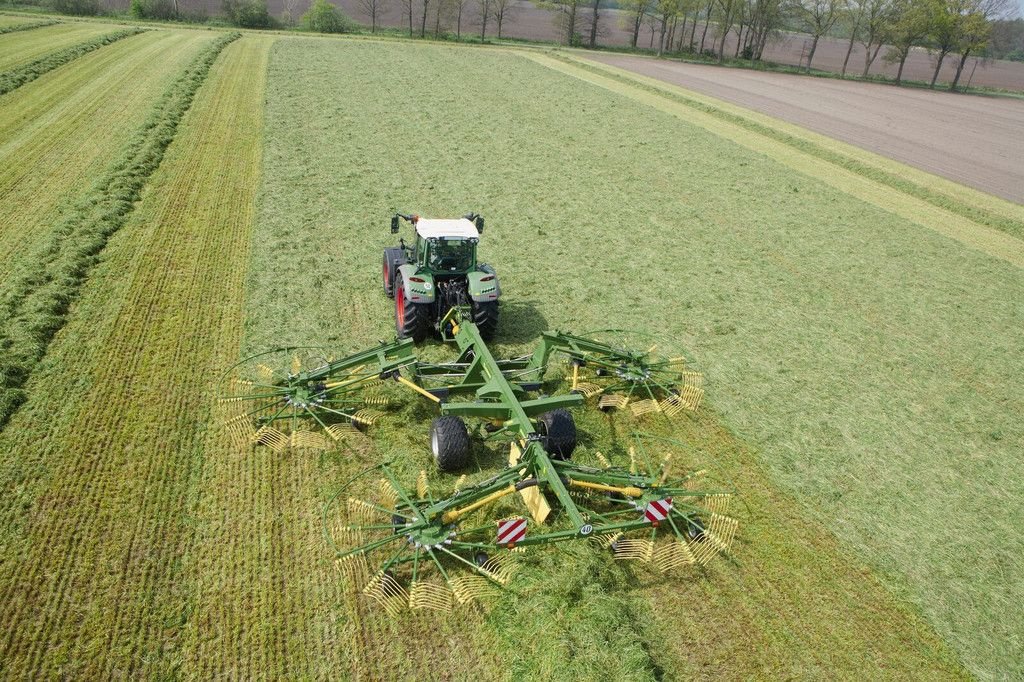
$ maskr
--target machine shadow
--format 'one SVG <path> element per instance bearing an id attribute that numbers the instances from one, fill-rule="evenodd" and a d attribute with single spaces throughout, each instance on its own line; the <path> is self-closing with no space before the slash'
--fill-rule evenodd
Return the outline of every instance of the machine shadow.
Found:
<path id="1" fill-rule="evenodd" d="M 499 323 L 496 336 L 498 342 L 504 344 L 526 344 L 536 341 L 544 331 L 550 330 L 548 321 L 537 306 L 535 301 L 511 301 L 503 300 L 501 304 Z"/>

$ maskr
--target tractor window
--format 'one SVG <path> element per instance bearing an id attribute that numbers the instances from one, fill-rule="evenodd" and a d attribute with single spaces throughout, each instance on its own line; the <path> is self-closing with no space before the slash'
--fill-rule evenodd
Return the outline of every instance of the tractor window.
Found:
<path id="1" fill-rule="evenodd" d="M 456 239 L 442 240 L 431 241 L 430 248 L 429 266 L 432 270 L 439 271 L 461 272 L 471 269 L 474 264 L 475 241 Z"/>

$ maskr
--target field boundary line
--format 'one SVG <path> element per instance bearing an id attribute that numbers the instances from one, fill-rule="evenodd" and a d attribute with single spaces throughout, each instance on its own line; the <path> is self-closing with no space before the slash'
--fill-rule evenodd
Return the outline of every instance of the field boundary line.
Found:
<path id="1" fill-rule="evenodd" d="M 27 397 L 23 387 L 58 331 L 63 327 L 70 306 L 110 237 L 124 225 L 132 213 L 144 187 L 161 162 L 195 96 L 220 52 L 242 34 L 236 32 L 223 35 L 210 44 L 168 89 L 155 106 L 152 114 L 111 167 L 96 183 L 92 192 L 73 207 L 55 230 L 34 272 L 20 279 L 0 303 L 0 431 Z"/>
<path id="2" fill-rule="evenodd" d="M 765 155 L 811 178 L 991 256 L 1024 268 L 1024 242 L 1003 231 L 979 223 L 949 210 L 796 148 L 788 144 L 712 114 L 619 80 L 552 57 L 518 52 L 522 56 L 548 68 L 627 97 L 699 127 L 751 150 Z"/>
<path id="3" fill-rule="evenodd" d="M 113 32 L 99 37 L 46 55 L 41 58 L 13 70 L 0 74 L 0 95 L 4 95 L 52 70 L 60 67 L 88 53 L 122 39 L 143 33 L 150 29 L 132 28 Z"/>

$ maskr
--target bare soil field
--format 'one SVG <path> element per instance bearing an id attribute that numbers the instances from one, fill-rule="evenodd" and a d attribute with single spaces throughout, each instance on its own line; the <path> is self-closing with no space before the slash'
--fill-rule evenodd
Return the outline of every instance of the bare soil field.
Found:
<path id="1" fill-rule="evenodd" d="M 972 187 L 1020 203 L 1024 203 L 1024 100 L 955 95 L 949 93 L 899 89 L 879 84 L 750 71 L 658 60 L 652 58 L 587 52 L 587 58 L 680 86 L 773 116 Z"/>

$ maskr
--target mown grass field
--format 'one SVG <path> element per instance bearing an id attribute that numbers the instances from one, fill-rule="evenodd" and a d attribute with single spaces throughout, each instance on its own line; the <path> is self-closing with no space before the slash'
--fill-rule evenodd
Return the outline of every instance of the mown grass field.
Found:
<path id="1" fill-rule="evenodd" d="M 155 30 L 96 49 L 0 98 L 0 170 L 0 197 L 15 210 L 0 226 L 6 287 L 50 256 L 54 225 L 79 214 L 96 178 L 110 173 L 152 129 L 146 119 L 177 88 L 197 88 L 157 168 L 140 177 L 146 188 L 102 234 L 70 230 L 60 249 L 100 249 L 80 262 L 85 278 L 51 281 L 33 295 L 46 304 L 73 299 L 23 381 L 24 400 L 0 434 L 0 617 L 9 625 L 0 642 L 0 670 L 5 676 L 422 679 L 684 679 L 699 677 L 1013 678 L 1021 669 L 1021 453 L 1022 288 L 1018 208 L 912 173 L 892 182 L 897 166 L 779 125 L 579 61 L 544 54 L 381 41 L 245 36 L 223 47 L 209 32 Z M 621 454 L 621 435 L 638 426 L 686 442 L 690 466 L 710 466 L 740 488 L 747 510 L 731 558 L 670 580 L 614 561 L 589 543 L 526 555 L 520 576 L 491 607 L 391 621 L 343 589 L 322 534 L 321 505 L 343 480 L 365 466 L 391 458 L 409 483 L 430 463 L 425 438 L 430 409 L 410 399 L 350 448 L 324 454 L 235 450 L 216 424 L 215 381 L 239 356 L 287 341 L 360 349 L 392 334 L 391 309 L 378 284 L 379 251 L 391 242 L 385 218 L 398 209 L 438 216 L 481 210 L 489 221 L 481 248 L 501 275 L 506 298 L 497 348 L 505 354 L 527 350 L 542 330 L 633 326 L 674 339 L 707 375 L 707 407 L 673 425 L 581 413 L 588 448 Z M 210 68 L 184 84 L 177 79 L 211 49 L 221 50 Z M 0 345 L 0 362 L 25 346 L 17 336 Z M 480 468 L 495 466 L 503 453 L 480 447 Z M 439 492 L 454 481 L 431 475 Z"/>

